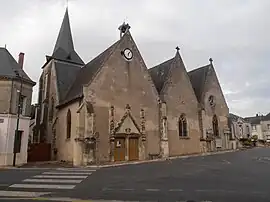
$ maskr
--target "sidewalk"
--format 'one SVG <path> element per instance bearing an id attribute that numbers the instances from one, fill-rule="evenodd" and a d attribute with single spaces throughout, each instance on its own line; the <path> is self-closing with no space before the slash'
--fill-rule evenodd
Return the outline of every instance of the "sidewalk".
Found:
<path id="1" fill-rule="evenodd" d="M 0 169 L 33 169 L 45 169 L 62 168 L 74 168 L 74 166 L 72 164 L 64 162 L 52 161 L 43 161 L 41 162 L 29 162 L 25 164 L 21 165 L 16 165 L 15 167 L 11 166 L 0 166 Z"/>
<path id="2" fill-rule="evenodd" d="M 178 159 L 182 159 L 195 157 L 202 156 L 206 156 L 222 154 L 227 153 L 235 152 L 243 150 L 245 150 L 248 148 L 241 148 L 243 149 L 229 150 L 215 152 L 203 153 L 187 155 L 177 156 L 160 159 L 149 160 L 137 161 L 121 162 L 119 163 L 109 162 L 102 164 L 98 165 L 78 166 L 73 166 L 72 164 L 65 162 L 52 161 L 38 162 L 30 162 L 26 164 L 22 165 L 19 165 L 15 167 L 11 166 L 0 166 L 0 169 L 43 169 L 64 168 L 94 168 L 92 169 L 99 168 L 114 167 L 118 166 L 131 165 L 148 163 Z"/>
<path id="3" fill-rule="evenodd" d="M 221 154 L 235 152 L 243 150 L 247 150 L 244 148 L 243 149 L 229 150 L 214 152 L 203 153 L 188 155 L 177 156 L 160 159 L 149 160 L 137 161 L 128 162 L 114 163 L 113 162 L 111 163 L 100 165 L 92 165 L 86 166 L 84 167 L 91 168 L 99 168 L 114 167 L 127 165 L 131 165 L 140 164 L 156 162 L 169 160 L 178 159 L 183 159 L 202 156 L 207 156 Z"/>

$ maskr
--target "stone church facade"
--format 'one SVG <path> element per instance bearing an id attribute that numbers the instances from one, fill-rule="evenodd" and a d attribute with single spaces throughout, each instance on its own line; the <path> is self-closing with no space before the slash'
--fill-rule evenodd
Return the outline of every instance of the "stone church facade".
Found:
<path id="1" fill-rule="evenodd" d="M 38 136 L 41 142 L 51 142 L 53 159 L 73 162 L 74 165 L 108 162 L 143 160 L 173 156 L 228 149 L 231 147 L 228 132 L 228 117 L 229 111 L 218 80 L 212 61 L 207 65 L 191 71 L 187 72 L 178 48 L 175 55 L 170 59 L 152 68 L 148 69 L 130 32 L 129 24 L 124 24 L 119 27 L 121 38 L 103 52 L 89 62 L 85 64 L 76 52 L 74 47 L 69 20 L 68 11 L 66 11 L 56 43 L 52 56 L 46 56 L 46 62 L 43 66 L 39 82 L 39 104 L 37 122 L 37 130 L 34 135 Z"/>

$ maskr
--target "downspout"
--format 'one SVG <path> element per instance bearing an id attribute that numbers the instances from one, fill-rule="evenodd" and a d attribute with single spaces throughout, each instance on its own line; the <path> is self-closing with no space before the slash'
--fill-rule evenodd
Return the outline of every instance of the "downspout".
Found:
<path id="1" fill-rule="evenodd" d="M 13 114 L 12 113 L 11 109 L 12 110 L 13 96 L 13 89 L 14 81 L 12 78 L 12 85 L 11 90 L 10 103 L 9 110 L 9 114 Z"/>
<path id="2" fill-rule="evenodd" d="M 6 155 L 5 158 L 5 167 L 7 164 L 8 159 L 7 161 L 8 158 L 8 147 L 9 149 L 8 144 L 9 141 L 8 141 L 10 137 L 9 133 L 10 123 L 10 119 L 11 115 L 9 114 L 7 115 L 8 121 L 7 128 L 6 132 L 7 132 L 5 148 Z"/>
<path id="3" fill-rule="evenodd" d="M 5 132 L 7 132 L 5 148 L 6 155 L 5 158 L 5 165 L 7 165 L 8 153 L 8 141 L 10 137 L 9 135 L 10 133 L 9 134 L 10 122 L 10 115 L 12 114 L 12 110 L 13 96 L 14 82 L 13 78 L 12 80 L 11 91 L 9 110 L 7 117 L 8 121 L 7 127 L 7 131 Z"/>

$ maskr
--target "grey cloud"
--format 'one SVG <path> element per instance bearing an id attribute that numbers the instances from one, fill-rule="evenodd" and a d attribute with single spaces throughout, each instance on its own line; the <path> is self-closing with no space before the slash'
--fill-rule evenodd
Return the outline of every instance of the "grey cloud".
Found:
<path id="1" fill-rule="evenodd" d="M 81 0 L 69 0 L 69 11 L 74 40 L 76 49 L 86 63 L 119 38 L 118 27 L 125 19 L 131 26 L 131 32 L 143 56 L 148 67 L 152 66 L 174 56 L 176 46 L 180 46 L 182 56 L 188 70 L 207 64 L 209 57 L 213 57 L 215 67 L 231 111 L 243 116 L 253 115 L 257 112 L 266 113 L 270 111 L 269 104 L 270 100 L 267 90 L 270 83 L 267 78 L 270 72 L 268 68 L 269 61 L 270 43 L 269 37 L 270 33 L 270 15 L 268 11 L 270 7 L 270 1 L 266 0 L 217 0 L 173 0 L 169 1 L 163 0 L 134 1 L 110 0 L 97 1 Z M 45 55 L 51 55 L 64 13 L 66 0 L 30 0 L 26 1 L 16 0 L 10 1 L 0 0 L 5 2 L 4 7 L 1 11 L 0 16 L 1 31 L 0 36 L 0 45 L 8 44 L 8 48 L 16 58 L 20 51 L 26 52 L 25 69 L 32 78 L 37 81 L 41 71 L 41 67 L 45 61 Z M 34 102 L 37 98 L 37 86 L 34 95 Z"/>

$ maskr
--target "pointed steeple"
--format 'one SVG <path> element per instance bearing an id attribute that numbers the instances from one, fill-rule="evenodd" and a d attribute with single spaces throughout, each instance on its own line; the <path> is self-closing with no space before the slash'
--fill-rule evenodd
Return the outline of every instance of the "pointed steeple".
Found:
<path id="1" fill-rule="evenodd" d="M 69 18 L 68 9 L 67 7 L 66 10 L 62 23 L 57 39 L 53 52 L 52 57 L 57 58 L 55 59 L 65 60 L 73 62 L 80 64 L 84 64 L 84 63 L 76 52 L 74 48 L 73 40 L 71 30 Z"/>
<path id="2" fill-rule="evenodd" d="M 73 40 L 72 37 L 69 18 L 68 12 L 68 8 L 66 8 L 66 10 L 62 24 L 60 29 L 56 43 L 54 49 L 53 53 L 54 53 L 58 50 L 57 49 L 61 48 L 67 52 L 68 53 L 74 50 Z"/>

